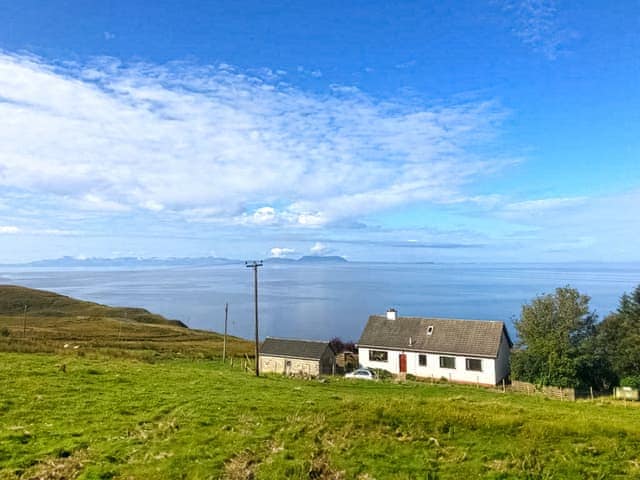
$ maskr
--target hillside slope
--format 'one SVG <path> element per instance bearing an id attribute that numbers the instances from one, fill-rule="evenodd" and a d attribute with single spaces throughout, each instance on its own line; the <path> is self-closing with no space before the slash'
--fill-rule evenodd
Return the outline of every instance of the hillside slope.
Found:
<path id="1" fill-rule="evenodd" d="M 22 315 L 26 305 L 28 315 L 49 317 L 82 316 L 109 318 L 125 318 L 129 320 L 144 323 L 172 325 L 187 328 L 185 324 L 178 320 L 169 320 L 158 314 L 154 314 L 143 308 L 123 307 L 112 307 L 91 302 L 79 300 L 52 292 L 11 285 L 0 285 L 0 315 Z"/>
<path id="2" fill-rule="evenodd" d="M 15 286 L 0 286 L 0 351 L 61 353 L 67 349 L 78 349 L 79 353 L 97 353 L 112 356 L 122 356 L 149 359 L 172 357 L 177 355 L 204 358 L 221 357 L 223 349 L 223 335 L 215 332 L 191 329 L 178 320 L 170 320 L 141 308 L 121 307 L 111 307 L 90 302 L 78 300 L 51 292 Z M 253 353 L 253 344 L 241 338 L 229 335 L 227 339 L 227 355 L 232 356 L 242 356 Z M 23 315 L 26 304 L 27 316 Z"/>

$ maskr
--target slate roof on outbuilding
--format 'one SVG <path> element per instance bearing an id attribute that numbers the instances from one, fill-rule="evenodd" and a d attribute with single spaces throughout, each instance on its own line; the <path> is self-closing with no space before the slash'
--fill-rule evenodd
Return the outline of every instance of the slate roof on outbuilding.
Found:
<path id="1" fill-rule="evenodd" d="M 267 337 L 262 344 L 260 351 L 261 355 L 295 358 L 299 358 L 315 360 L 320 360 L 325 351 L 329 346 L 329 342 L 279 338 Z"/>
<path id="2" fill-rule="evenodd" d="M 467 320 L 412 317 L 399 317 L 395 320 L 388 320 L 385 316 L 371 315 L 358 343 L 359 347 L 378 347 L 410 351 L 418 351 L 487 357 L 497 357 L 503 332 L 511 347 L 512 343 L 502 321 Z M 429 327 L 433 327 L 431 335 L 426 334 Z"/>

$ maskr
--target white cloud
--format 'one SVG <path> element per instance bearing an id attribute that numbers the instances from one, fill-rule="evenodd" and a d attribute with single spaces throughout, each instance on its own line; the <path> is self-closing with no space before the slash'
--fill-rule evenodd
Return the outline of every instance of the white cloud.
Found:
<path id="1" fill-rule="evenodd" d="M 94 194 L 89 193 L 84 196 L 81 202 L 78 203 L 78 207 L 83 209 L 90 210 L 121 212 L 127 211 L 130 209 L 128 206 L 116 201 L 110 200 Z"/>
<path id="2" fill-rule="evenodd" d="M 417 64 L 416 60 L 410 60 L 408 61 L 396 64 L 395 67 L 395 68 L 400 69 L 405 69 L 413 67 Z"/>
<path id="3" fill-rule="evenodd" d="M 254 212 L 252 216 L 253 222 L 260 225 L 269 224 L 273 223 L 276 218 L 276 213 L 274 208 L 270 207 L 261 207 Z"/>
<path id="4" fill-rule="evenodd" d="M 270 253 L 271 257 L 276 258 L 281 258 L 286 257 L 295 253 L 295 249 L 283 247 L 273 247 L 270 251 Z"/>
<path id="5" fill-rule="evenodd" d="M 329 248 L 325 243 L 321 242 L 317 242 L 310 248 L 310 252 L 312 255 L 321 256 L 327 255 L 333 252 L 333 249 Z"/>
<path id="6" fill-rule="evenodd" d="M 530 200 L 506 204 L 503 208 L 503 212 L 509 215 L 513 214 L 518 215 L 529 215 L 548 212 L 552 210 L 561 210 L 582 205 L 587 201 L 587 197 L 560 197 L 556 198 L 549 198 Z"/>
<path id="7" fill-rule="evenodd" d="M 162 211 L 165 207 L 160 203 L 153 200 L 147 200 L 143 202 L 139 205 L 143 208 L 156 212 Z"/>
<path id="8" fill-rule="evenodd" d="M 513 12 L 515 20 L 514 33 L 526 44 L 545 55 L 548 59 L 553 60 L 565 49 L 567 42 L 576 37 L 576 33 L 567 28 L 563 27 L 558 18 L 558 13 L 555 0 L 504 0 L 502 4 L 505 11 Z"/>
<path id="9" fill-rule="evenodd" d="M 332 90 L 323 95 L 310 94 L 275 81 L 271 72 L 250 76 L 227 65 L 201 67 L 177 62 L 168 65 L 124 64 L 113 58 L 97 58 L 86 64 L 48 64 L 38 58 L 0 53 L 0 118 L 4 119 L 0 135 L 0 187 L 13 189 L 25 197 L 25 204 L 54 204 L 69 211 L 90 210 L 114 216 L 135 210 L 151 215 L 177 215 L 190 221 L 234 224 L 318 226 L 362 216 L 407 203 L 452 201 L 461 196 L 461 188 L 501 162 L 475 153 L 493 139 L 504 113 L 493 103 L 484 101 L 435 106 L 389 100 L 378 101 L 354 89 Z"/>
<path id="10" fill-rule="evenodd" d="M 0 234 L 14 234 L 18 233 L 22 230 L 21 229 L 15 226 L 0 226 Z"/>
<path id="11" fill-rule="evenodd" d="M 56 229 L 44 229 L 32 231 L 32 233 L 44 235 L 62 236 L 79 235 L 81 234 L 81 232 L 72 230 Z"/>

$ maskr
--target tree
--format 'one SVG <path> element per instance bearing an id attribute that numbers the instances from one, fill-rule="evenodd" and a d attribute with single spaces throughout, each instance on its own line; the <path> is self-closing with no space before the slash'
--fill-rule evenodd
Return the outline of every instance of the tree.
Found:
<path id="1" fill-rule="evenodd" d="M 355 353 L 357 349 L 354 342 L 350 341 L 344 342 L 339 337 L 335 337 L 329 342 L 331 347 L 335 353 L 341 353 L 346 351 Z"/>
<path id="2" fill-rule="evenodd" d="M 588 310 L 590 297 L 580 294 L 576 289 L 568 287 L 557 288 L 554 293 L 536 297 L 531 303 L 523 306 L 520 318 L 514 322 L 518 335 L 518 342 L 512 360 L 512 373 L 514 378 L 538 384 L 566 387 L 587 386 L 596 386 L 590 368 L 601 369 L 601 356 L 596 356 L 591 344 L 596 332 L 596 315 Z M 600 377 L 600 373 L 595 374 Z"/>
<path id="3" fill-rule="evenodd" d="M 598 345 L 609 360 L 613 370 L 619 379 L 640 375 L 640 285 L 630 294 L 623 293 L 617 311 L 606 317 L 598 327 Z"/>

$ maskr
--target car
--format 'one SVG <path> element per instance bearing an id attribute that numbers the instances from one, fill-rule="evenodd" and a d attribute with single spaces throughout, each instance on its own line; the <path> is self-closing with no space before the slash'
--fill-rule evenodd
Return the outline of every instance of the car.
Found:
<path id="1" fill-rule="evenodd" d="M 363 368 L 359 368 L 349 373 L 345 374 L 345 378 L 361 379 L 366 380 L 376 380 L 377 377 L 373 371 Z"/>

